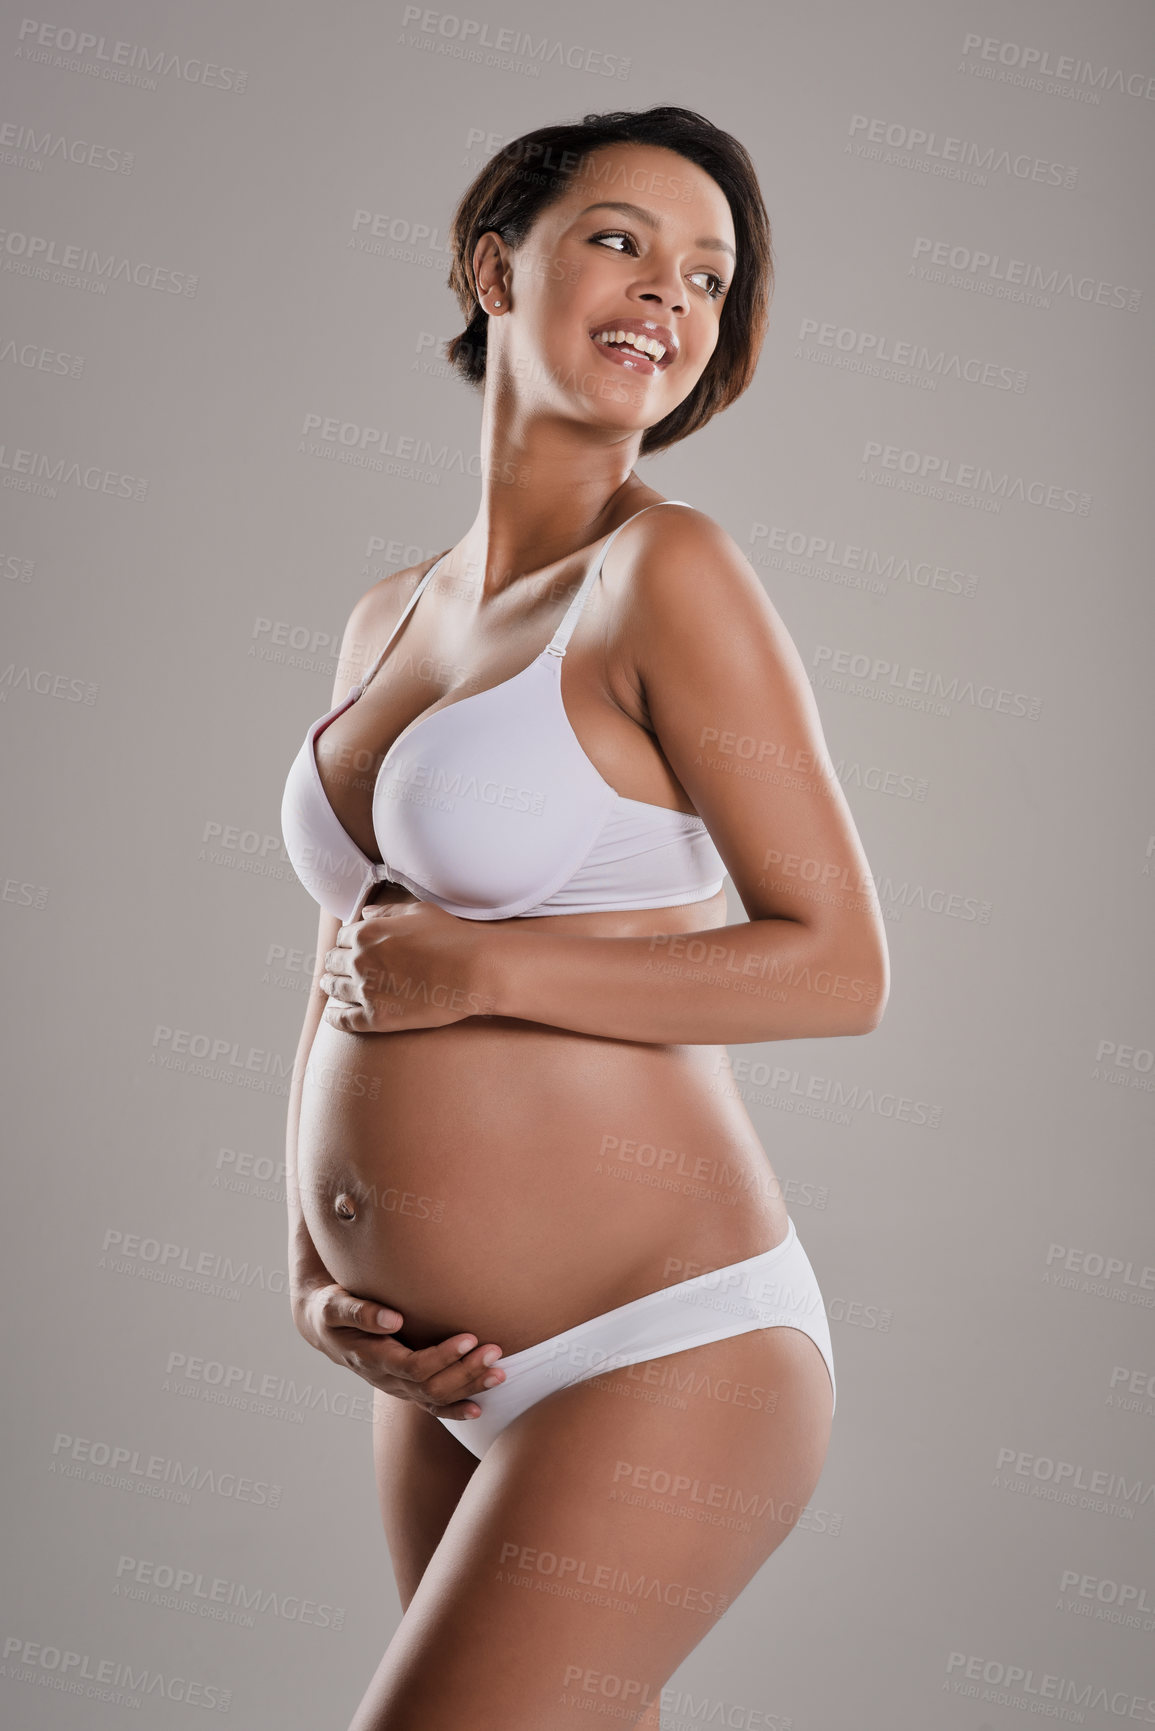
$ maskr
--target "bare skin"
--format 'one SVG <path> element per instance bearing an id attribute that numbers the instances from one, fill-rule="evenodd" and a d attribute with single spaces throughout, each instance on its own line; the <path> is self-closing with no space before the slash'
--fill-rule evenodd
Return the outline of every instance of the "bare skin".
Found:
<path id="1" fill-rule="evenodd" d="M 729 927 L 726 893 L 683 907 L 482 922 L 460 920 L 387 885 L 351 929 L 321 914 L 316 978 L 295 1069 L 288 1146 L 293 1312 L 304 1338 L 373 1385 L 378 1492 L 404 1615 L 349 1731 L 443 1731 L 467 1712 L 478 1731 L 546 1731 L 583 1722 L 592 1674 L 618 1679 L 619 1722 L 657 1731 L 659 1688 L 796 1523 L 820 1475 L 830 1433 L 831 1383 L 817 1346 L 797 1329 L 765 1328 L 555 1391 L 508 1426 L 480 1463 L 436 1419 L 468 1416 L 494 1349 L 508 1355 L 640 1295 L 770 1249 L 788 1232 L 783 1190 L 741 1102 L 728 1091 L 727 1043 L 869 1031 L 886 997 L 882 921 L 848 895 L 817 898 L 764 868 L 769 838 L 854 881 L 866 866 L 845 802 L 829 776 L 741 779 L 694 744 L 734 726 L 817 763 L 826 756 L 804 671 L 748 564 L 697 512 L 650 510 L 617 538 L 563 660 L 563 703 L 581 750 L 621 796 L 705 816 L 750 922 Z M 735 238 L 728 204 L 711 177 L 666 150 L 622 145 L 597 153 L 657 189 L 673 171 L 692 189 L 688 200 L 576 182 L 515 253 L 494 235 L 479 242 L 473 268 L 490 320 L 480 515 L 424 592 L 365 693 L 318 736 L 317 771 L 338 819 L 368 858 L 380 858 L 370 816 L 373 781 L 388 745 L 420 714 L 512 676 L 543 648 L 606 534 L 662 495 L 632 473 L 641 435 L 691 391 L 716 344 L 719 307 L 706 289 L 730 260 L 699 237 Z M 333 702 L 371 665 L 427 564 L 377 584 L 349 619 Z M 591 351 L 589 331 L 617 316 L 650 316 L 677 331 L 678 359 L 661 373 L 631 372 Z M 542 1591 L 531 1555 L 561 1554 L 605 1578 L 646 1576 L 665 1585 L 623 1612 L 593 1594 Z M 725 1488 L 747 1508 L 746 1526 L 713 1524 L 632 1487 L 649 1470 Z M 724 929 L 729 968 L 645 972 L 654 938 Z M 805 985 L 761 997 L 733 989 L 764 958 L 781 958 L 811 977 L 859 981 L 859 995 Z M 689 612 L 706 553 L 717 576 L 710 633 Z M 453 991 L 389 1001 L 382 981 L 399 956 L 407 979 Z M 637 200 L 660 226 L 584 206 L 615 195 Z M 628 229 L 637 252 L 598 244 L 604 230 Z M 655 1374 L 678 1394 L 649 1399 Z"/>

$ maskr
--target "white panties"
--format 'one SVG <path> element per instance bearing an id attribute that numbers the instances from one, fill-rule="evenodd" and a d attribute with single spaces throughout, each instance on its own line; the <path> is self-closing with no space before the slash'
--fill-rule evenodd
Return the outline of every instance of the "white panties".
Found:
<path id="1" fill-rule="evenodd" d="M 812 1338 L 827 1365 L 835 1406 L 836 1390 L 830 1333 L 824 1303 L 814 1272 L 792 1222 L 788 1217 L 788 1234 L 779 1244 L 752 1257 L 646 1294 L 498 1361 L 495 1367 L 505 1371 L 505 1382 L 469 1397 L 481 1410 L 480 1418 L 438 1420 L 480 1459 L 513 1419 L 551 1393 L 601 1373 L 766 1327 L 789 1325 Z"/>

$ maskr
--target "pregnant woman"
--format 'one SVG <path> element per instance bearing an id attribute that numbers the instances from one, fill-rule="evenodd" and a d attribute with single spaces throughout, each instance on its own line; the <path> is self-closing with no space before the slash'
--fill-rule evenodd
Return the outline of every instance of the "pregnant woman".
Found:
<path id="1" fill-rule="evenodd" d="M 830 1435 L 836 1387 L 825 1305 L 776 1178 L 732 1080 L 727 1045 L 866 1033 L 878 1025 L 889 989 L 886 943 L 866 859 L 828 756 L 803 664 L 758 578 L 731 538 L 691 501 L 666 500 L 633 472 L 638 458 L 674 445 L 732 403 L 754 376 L 772 283 L 769 225 L 749 155 L 733 138 L 690 110 L 664 107 L 540 129 L 501 150 L 465 193 L 454 218 L 452 283 L 468 323 L 446 354 L 483 393 L 480 502 L 471 528 L 436 560 L 383 578 L 351 610 L 331 710 L 311 726 L 285 786 L 282 827 L 294 869 L 321 907 L 317 970 L 295 1068 L 287 1138 L 293 1316 L 304 1339 L 372 1385 L 378 1495 L 404 1614 L 349 1725 L 356 1731 L 561 1731 L 598 1712 L 657 1731 L 663 1685 L 793 1528 L 818 1482 Z M 727 925 L 727 873 L 748 919 Z"/>

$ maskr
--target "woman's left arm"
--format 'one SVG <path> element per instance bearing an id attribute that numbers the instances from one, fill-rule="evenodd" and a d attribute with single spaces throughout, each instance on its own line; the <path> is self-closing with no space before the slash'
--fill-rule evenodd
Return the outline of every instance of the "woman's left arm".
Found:
<path id="1" fill-rule="evenodd" d="M 496 931 L 479 923 L 472 981 L 490 1013 L 617 1039 L 654 1043 L 727 1044 L 864 1033 L 878 1026 L 889 990 L 889 962 L 883 922 L 865 853 L 826 748 L 816 704 L 799 653 L 752 567 L 728 534 L 700 512 L 660 513 L 633 563 L 620 638 L 660 747 L 717 846 L 749 919 L 747 923 L 674 936 L 620 937 L 579 936 L 505 923 Z"/>

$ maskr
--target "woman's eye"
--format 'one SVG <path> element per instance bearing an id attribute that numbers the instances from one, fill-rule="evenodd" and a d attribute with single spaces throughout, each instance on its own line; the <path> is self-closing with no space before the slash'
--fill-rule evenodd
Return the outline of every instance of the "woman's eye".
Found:
<path id="1" fill-rule="evenodd" d="M 712 300 L 720 299 L 729 285 L 726 281 L 713 272 L 700 271 L 693 273 L 694 277 L 705 276 L 716 286 L 705 291 Z M 636 243 L 631 235 L 623 231 L 606 231 L 591 237 L 591 242 L 598 243 L 609 240 L 620 240 L 625 242 L 636 251 Z"/>
<path id="2" fill-rule="evenodd" d="M 729 285 L 715 273 L 709 272 L 696 272 L 696 276 L 707 276 L 717 287 L 707 291 L 711 299 L 720 299 Z"/>
<path id="3" fill-rule="evenodd" d="M 634 244 L 632 237 L 621 231 L 611 231 L 591 237 L 594 242 L 599 242 L 605 240 L 617 239 L 627 241 L 632 247 Z"/>

